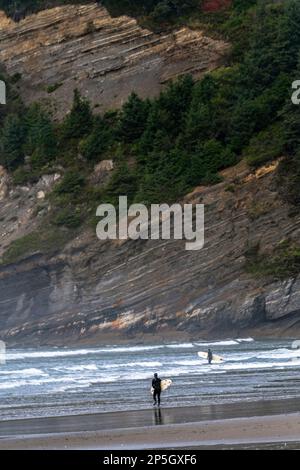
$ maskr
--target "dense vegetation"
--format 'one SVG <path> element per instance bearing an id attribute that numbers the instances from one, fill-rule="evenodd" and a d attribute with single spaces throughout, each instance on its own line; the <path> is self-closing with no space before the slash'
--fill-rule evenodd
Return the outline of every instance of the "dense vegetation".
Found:
<path id="1" fill-rule="evenodd" d="M 42 10 L 46 8 L 53 7 L 66 4 L 76 4 L 91 3 L 92 0 L 0 0 L 0 9 L 5 11 L 8 15 L 12 16 L 15 20 L 19 20 L 23 18 L 27 14 L 36 12 Z"/>
<path id="2" fill-rule="evenodd" d="M 140 21 L 157 28 L 165 27 L 171 23 L 185 22 L 194 18 L 197 20 L 201 17 L 201 10 L 205 11 L 208 4 L 216 4 L 215 8 L 210 7 L 211 12 L 218 10 L 218 4 L 222 5 L 222 0 L 124 0 L 0 0 L 0 8 L 16 20 L 19 20 L 28 14 L 40 11 L 46 8 L 69 4 L 80 4 L 97 2 L 105 6 L 109 11 L 111 15 L 116 16 L 125 14 L 137 17 Z M 240 12 L 247 9 L 251 6 L 256 4 L 258 0 L 223 0 L 223 4 L 228 6 L 232 2 L 235 10 Z M 221 8 L 222 14 L 214 16 L 214 21 L 222 22 L 224 14 L 223 8 Z M 208 18 L 204 18 L 206 24 Z"/>
<path id="3" fill-rule="evenodd" d="M 140 17 L 145 17 L 149 20 L 158 23 L 174 20 L 177 21 L 183 15 L 191 13 L 200 7 L 201 2 L 198 0 L 127 0 L 103 0 L 102 2 L 108 9 L 112 15 L 129 14 L 127 13 Z"/>
<path id="4" fill-rule="evenodd" d="M 259 247 L 257 247 L 251 252 L 247 253 L 247 259 L 246 268 L 247 272 L 257 277 L 269 277 L 274 278 L 277 280 L 282 280 L 290 277 L 294 277 L 298 275 L 300 271 L 300 246 L 288 240 L 284 240 L 283 242 L 279 243 L 272 253 L 264 254 L 259 253 Z"/>
<path id="5" fill-rule="evenodd" d="M 141 17 L 150 17 L 154 20 L 164 21 L 191 12 L 201 4 L 201 0 L 103 0 L 98 2 L 104 4 L 113 15 L 129 14 Z M 91 3 L 98 0 L 0 0 L 0 9 L 6 10 L 6 13 L 12 16 L 17 15 L 23 15 L 41 10 L 53 6 L 68 4 L 76 4 Z"/>
<path id="6" fill-rule="evenodd" d="M 94 213 L 94 204 L 106 201 L 115 202 L 119 194 L 127 194 L 132 201 L 149 203 L 175 201 L 197 184 L 213 184 L 221 180 L 217 172 L 245 157 L 251 166 L 258 166 L 285 153 L 288 157 L 281 165 L 280 176 L 283 196 L 294 204 L 299 204 L 300 162 L 300 107 L 290 105 L 291 82 L 300 76 L 299 58 L 300 36 L 300 3 L 296 0 L 282 2 L 264 1 L 234 1 L 231 10 L 214 14 L 201 13 L 195 1 L 148 1 L 106 0 L 116 12 L 134 8 L 138 14 L 157 16 L 157 11 L 163 11 L 165 4 L 171 10 L 170 17 L 185 14 L 194 22 L 204 23 L 233 42 L 232 52 L 225 65 L 196 83 L 188 75 L 171 84 L 154 100 L 142 100 L 133 93 L 121 110 L 94 116 L 89 104 L 75 91 L 72 112 L 60 123 L 54 123 L 47 110 L 36 104 L 20 111 L 20 102 L 15 98 L 9 108 L 0 117 L 2 127 L 0 139 L 0 163 L 13 172 L 16 184 L 36 180 L 43 173 L 55 170 L 58 165 L 65 169 L 64 177 L 51 196 L 53 211 L 50 224 L 75 229 Z M 112 157 L 118 167 L 105 187 L 98 188 L 91 185 L 88 176 L 95 164 Z"/>

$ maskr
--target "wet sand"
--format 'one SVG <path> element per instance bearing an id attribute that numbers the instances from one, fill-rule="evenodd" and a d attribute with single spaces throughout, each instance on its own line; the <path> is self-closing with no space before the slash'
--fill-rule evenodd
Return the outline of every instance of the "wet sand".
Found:
<path id="1" fill-rule="evenodd" d="M 228 405 L 220 405 L 193 407 L 167 408 L 85 415 L 24 419 L 0 422 L 0 449 L 144 449 L 173 448 L 205 448 L 209 447 L 226 448 L 233 446 L 240 448 L 250 448 L 254 445 L 263 448 L 285 448 L 292 445 L 297 448 L 300 441 L 300 400 L 277 400 L 275 401 L 247 402 Z M 156 426 L 161 426 L 158 433 Z"/>
<path id="2" fill-rule="evenodd" d="M 167 425 L 161 427 L 159 434 L 153 426 L 147 427 L 110 430 L 103 431 L 31 436 L 27 436 L 0 440 L 0 449 L 35 449 L 39 450 L 48 449 L 64 449 L 107 450 L 170 449 L 207 448 L 211 446 L 221 446 L 225 448 L 231 445 L 238 444 L 240 448 L 255 444 L 263 448 L 262 444 L 288 443 L 299 442 L 300 438 L 300 413 L 293 414 L 245 418 L 239 418 L 211 421 L 204 421 L 196 423 Z"/>
<path id="3" fill-rule="evenodd" d="M 287 399 L 285 400 L 279 400 L 252 402 L 241 402 L 223 405 L 208 405 L 187 407 L 167 408 L 162 407 L 159 409 L 150 407 L 149 409 L 132 411 L 101 413 L 91 414 L 11 420 L 4 420 L 0 421 L 0 437 L 10 437 L 22 435 L 85 432 L 129 428 L 146 427 L 158 425 L 166 425 L 179 424 L 237 418 L 260 416 L 276 415 L 300 412 L 300 399 Z"/>

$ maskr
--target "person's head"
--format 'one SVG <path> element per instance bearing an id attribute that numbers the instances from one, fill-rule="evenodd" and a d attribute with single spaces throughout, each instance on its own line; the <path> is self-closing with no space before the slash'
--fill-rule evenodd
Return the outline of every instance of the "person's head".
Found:
<path id="1" fill-rule="evenodd" d="M 209 347 L 208 352 L 211 352 L 211 349 Z"/>
<path id="2" fill-rule="evenodd" d="M 156 372 L 154 375 L 154 378 L 157 378 L 158 376 L 158 374 Z"/>

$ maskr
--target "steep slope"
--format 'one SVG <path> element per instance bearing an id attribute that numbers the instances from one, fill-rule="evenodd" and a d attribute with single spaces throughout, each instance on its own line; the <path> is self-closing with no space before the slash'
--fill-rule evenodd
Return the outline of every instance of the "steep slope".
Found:
<path id="1" fill-rule="evenodd" d="M 64 251 L 50 257 L 37 254 L 17 264 L 0 268 L 1 315 L 0 320 L 1 337 L 11 344 L 65 344 L 127 341 L 131 339 L 147 341 L 180 338 L 193 338 L 239 334 L 284 334 L 294 336 L 299 329 L 300 279 L 295 278 L 277 282 L 259 279 L 246 274 L 247 252 L 259 243 L 261 253 L 268 253 L 284 240 L 299 240 L 300 216 L 291 216 L 287 205 L 282 202 L 276 191 L 276 162 L 251 174 L 243 164 L 224 172 L 225 182 L 210 188 L 198 187 L 185 201 L 205 203 L 206 207 L 206 241 L 204 249 L 194 252 L 186 252 L 182 241 L 129 241 L 122 244 L 98 241 L 93 231 L 87 231 L 68 245 Z"/>
<path id="2" fill-rule="evenodd" d="M 125 16 L 112 18 L 104 7 L 95 4 L 78 6 L 70 5 L 43 11 L 35 15 L 31 15 L 17 23 L 7 18 L 4 13 L 0 13 L 0 62 L 5 65 L 10 75 L 20 74 L 22 78 L 19 82 L 20 93 L 26 103 L 42 99 L 52 102 L 59 117 L 70 108 L 74 88 L 78 88 L 93 104 L 97 105 L 99 111 L 120 106 L 134 89 L 141 97 L 156 96 L 165 82 L 184 73 L 190 73 L 197 77 L 216 66 L 227 48 L 226 43 L 206 37 L 201 31 L 195 31 L 185 28 L 169 33 L 156 34 L 138 26 L 136 20 Z"/>

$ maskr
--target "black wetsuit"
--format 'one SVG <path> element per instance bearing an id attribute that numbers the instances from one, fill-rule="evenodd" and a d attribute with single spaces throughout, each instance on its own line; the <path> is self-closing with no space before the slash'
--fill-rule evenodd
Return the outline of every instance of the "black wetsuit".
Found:
<path id="1" fill-rule="evenodd" d="M 161 379 L 159 378 L 154 378 L 152 381 L 152 386 L 154 390 L 153 396 L 154 402 L 154 403 L 158 402 L 158 405 L 160 405 L 161 386 Z"/>
<path id="2" fill-rule="evenodd" d="M 209 351 L 208 354 L 208 360 L 209 364 L 211 364 L 213 357 L 213 355 L 211 351 Z"/>

